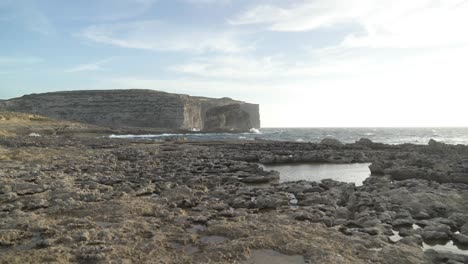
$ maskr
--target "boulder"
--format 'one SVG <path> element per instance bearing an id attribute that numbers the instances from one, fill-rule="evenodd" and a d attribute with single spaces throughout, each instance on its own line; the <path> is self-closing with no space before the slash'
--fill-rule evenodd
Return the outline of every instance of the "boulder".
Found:
<path id="1" fill-rule="evenodd" d="M 464 245 L 464 246 L 468 245 L 468 237 L 467 235 L 459 234 L 455 234 L 452 236 L 452 240 L 458 244 Z"/>
<path id="2" fill-rule="evenodd" d="M 356 141 L 356 144 L 367 146 L 374 144 L 375 143 L 371 140 L 367 138 L 362 138 L 358 141 Z"/>
<path id="3" fill-rule="evenodd" d="M 343 143 L 336 139 L 330 138 L 325 138 L 319 143 L 322 145 L 333 147 L 343 147 L 344 145 Z"/>

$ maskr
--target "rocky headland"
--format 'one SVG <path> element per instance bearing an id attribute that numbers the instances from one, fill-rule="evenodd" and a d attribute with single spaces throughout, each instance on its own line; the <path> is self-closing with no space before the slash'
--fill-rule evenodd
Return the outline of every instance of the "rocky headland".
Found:
<path id="1" fill-rule="evenodd" d="M 0 137 L 0 263 L 389 263 L 468 263 L 467 251 L 453 252 L 431 249 L 430 245 L 449 241 L 461 248 L 468 245 L 468 147 L 448 145 L 434 141 L 426 145 L 386 145 L 363 139 L 351 145 L 328 139 L 318 143 L 302 143 L 259 141 L 213 142 L 144 141 L 98 138 L 69 133 L 65 135 Z M 264 171 L 260 164 L 299 163 L 351 163 L 368 162 L 373 174 L 361 186 L 332 180 L 285 182 L 278 182 L 280 175 L 274 171 Z"/>
<path id="2" fill-rule="evenodd" d="M 133 90 L 93 90 L 56 92 L 26 95 L 18 98 L 0 101 L 0 110 L 27 113 L 41 115 L 58 120 L 83 123 L 101 127 L 108 127 L 114 129 L 137 128 L 162 132 L 175 131 L 202 130 L 207 132 L 232 131 L 237 132 L 248 131 L 252 128 L 260 128 L 259 105 L 248 103 L 227 98 L 218 99 L 169 93 L 151 90 L 131 89 Z"/>

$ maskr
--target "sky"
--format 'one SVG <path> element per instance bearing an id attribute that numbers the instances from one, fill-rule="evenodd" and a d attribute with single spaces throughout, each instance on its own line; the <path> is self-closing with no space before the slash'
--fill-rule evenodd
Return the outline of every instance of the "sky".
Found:
<path id="1" fill-rule="evenodd" d="M 211 97 L 228 97 L 260 104 L 262 127 L 355 127 L 402 126 L 468 126 L 466 115 L 468 108 L 468 33 L 468 1 L 455 0 L 166 0 L 0 0 L 0 100 L 32 93 L 67 90 L 140 88 Z"/>

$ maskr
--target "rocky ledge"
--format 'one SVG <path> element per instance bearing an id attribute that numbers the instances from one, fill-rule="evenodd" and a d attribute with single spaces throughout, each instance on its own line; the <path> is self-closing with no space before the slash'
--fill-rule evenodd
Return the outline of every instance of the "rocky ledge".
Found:
<path id="1" fill-rule="evenodd" d="M 51 137 L 21 137 L 0 140 L 0 263 L 259 263 L 265 259 L 294 263 L 468 263 L 467 251 L 449 252 L 430 249 L 431 243 L 452 241 L 461 248 L 468 244 L 468 187 L 465 175 L 468 171 L 467 147 L 446 145 L 432 141 L 428 146 L 404 145 L 387 145 L 361 140 L 353 144 L 343 144 L 327 139 L 320 144 L 281 142 L 163 142 Z M 259 163 L 291 163 L 296 162 L 347 163 L 370 162 L 373 174 L 362 186 L 330 180 L 318 182 L 301 181 L 280 183 L 276 172 L 263 170 Z"/>

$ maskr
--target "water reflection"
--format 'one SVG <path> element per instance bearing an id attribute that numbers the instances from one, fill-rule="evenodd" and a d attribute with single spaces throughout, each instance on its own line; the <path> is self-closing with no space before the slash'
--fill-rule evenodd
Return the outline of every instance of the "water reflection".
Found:
<path id="1" fill-rule="evenodd" d="M 468 247 L 459 245 L 454 243 L 452 240 L 450 240 L 444 243 L 439 242 L 433 243 L 427 243 L 423 242 L 423 250 L 425 251 L 431 249 L 443 252 L 443 251 L 457 254 L 466 255 L 468 256 Z"/>
<path id="2" fill-rule="evenodd" d="M 302 180 L 315 181 L 319 182 L 323 179 L 332 179 L 337 181 L 354 183 L 358 186 L 362 185 L 363 181 L 371 174 L 368 167 L 371 163 L 354 163 L 352 164 L 297 164 L 263 165 L 265 170 L 274 170 L 280 172 L 280 182 L 295 181 Z"/>

